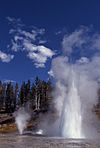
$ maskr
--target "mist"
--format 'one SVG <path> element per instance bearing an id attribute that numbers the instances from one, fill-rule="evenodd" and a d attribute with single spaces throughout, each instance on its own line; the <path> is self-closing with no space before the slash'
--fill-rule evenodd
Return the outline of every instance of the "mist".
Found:
<path id="1" fill-rule="evenodd" d="M 26 109 L 25 107 L 20 107 L 22 108 L 18 108 L 20 109 L 14 113 L 15 118 L 15 122 L 17 126 L 19 133 L 22 135 L 24 131 L 27 127 L 27 125 L 31 117 L 29 113 Z"/>
<path id="2" fill-rule="evenodd" d="M 71 87 L 71 83 L 73 78 L 72 71 L 72 70 L 74 71 L 74 75 L 75 87 L 77 88 L 78 96 L 80 97 L 81 107 L 80 112 L 81 110 L 81 116 L 82 120 L 81 131 L 84 136 L 80 138 L 86 137 L 84 138 L 89 138 L 98 137 L 97 129 L 95 129 L 95 125 L 97 121 L 96 115 L 92 112 L 94 106 L 97 104 L 98 100 L 97 92 L 99 87 L 99 85 L 96 79 L 97 74 L 95 75 L 93 74 L 91 70 L 91 66 L 93 66 L 94 61 L 92 61 L 88 63 L 82 63 L 84 64 L 76 63 L 72 64 L 68 63 L 67 58 L 62 56 L 63 57 L 58 57 L 53 60 L 52 64 L 52 68 L 54 75 L 56 79 L 56 88 L 54 93 L 55 103 L 56 108 L 59 114 L 59 120 L 58 124 L 60 125 L 62 121 L 63 111 L 64 108 L 68 108 L 70 104 L 69 105 L 68 98 L 71 96 L 69 95 L 73 96 L 73 103 L 72 101 L 73 107 L 73 111 L 75 109 L 75 104 L 77 100 L 75 100 L 75 96 L 72 95 L 74 94 L 69 94 L 69 91 Z M 64 129 L 65 134 L 66 132 L 65 136 L 68 137 L 67 134 L 68 130 Z M 65 121 L 65 118 L 67 118 L 67 112 L 63 120 Z M 62 132 L 61 126 L 59 130 L 61 134 Z M 62 124 L 66 124 L 70 121 L 66 121 L 67 122 Z M 78 120 L 76 124 L 78 124 L 79 121 Z M 76 106 L 76 107 L 80 107 L 78 106 Z M 68 123 L 71 124 L 71 123 L 72 122 Z M 72 91 L 71 93 L 73 93 Z M 77 138 L 79 138 L 78 136 Z"/>
<path id="3" fill-rule="evenodd" d="M 80 28 L 69 34 L 65 35 L 62 41 L 62 52 L 63 50 L 62 56 L 55 57 L 52 61 L 52 65 L 51 67 L 52 75 L 56 82 L 55 85 L 55 89 L 53 93 L 55 107 L 57 110 L 58 114 L 58 118 L 55 123 L 56 127 L 53 128 L 54 133 L 57 133 L 57 136 L 60 136 L 68 138 L 97 138 L 100 136 L 98 132 L 98 128 L 97 125 L 99 122 L 94 112 L 93 111 L 94 107 L 98 102 L 98 94 L 97 94 L 99 86 L 100 70 L 100 43 L 99 45 L 100 39 L 100 34 L 95 32 L 94 34 L 93 29 L 82 26 Z"/>

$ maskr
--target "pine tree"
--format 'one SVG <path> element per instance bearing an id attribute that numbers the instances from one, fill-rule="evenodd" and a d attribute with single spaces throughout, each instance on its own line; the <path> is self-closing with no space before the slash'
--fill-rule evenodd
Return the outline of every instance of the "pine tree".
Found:
<path id="1" fill-rule="evenodd" d="M 30 81 L 29 79 L 25 86 L 25 98 L 26 102 L 30 100 L 30 84 L 31 86 Z"/>
<path id="2" fill-rule="evenodd" d="M 36 91 L 36 89 L 34 84 L 33 82 L 30 92 L 30 97 L 31 107 L 34 111 L 36 107 L 35 101 Z"/>
<path id="3" fill-rule="evenodd" d="M 14 93 L 13 84 L 12 86 L 11 82 L 7 84 L 6 95 L 6 100 L 5 102 L 6 110 L 9 114 L 10 113 L 14 111 Z"/>
<path id="4" fill-rule="evenodd" d="M 5 83 L 2 84 L 3 90 L 2 91 L 3 103 L 3 110 L 6 110 L 6 104 L 5 106 L 6 102 L 6 92 L 7 84 Z"/>
<path id="5" fill-rule="evenodd" d="M 23 82 L 21 86 L 19 95 L 20 97 L 20 102 L 21 106 L 26 102 L 25 97 L 25 82 Z"/>
<path id="6" fill-rule="evenodd" d="M 18 99 L 19 95 L 19 87 L 17 82 L 15 86 L 15 91 L 14 96 L 15 94 L 14 105 L 14 111 L 16 109 L 16 105 L 18 105 L 18 101 L 19 97 Z"/>
<path id="7" fill-rule="evenodd" d="M 3 105 L 3 100 L 4 102 L 3 97 L 3 85 L 1 81 L 0 82 L 0 111 L 2 109 Z"/>

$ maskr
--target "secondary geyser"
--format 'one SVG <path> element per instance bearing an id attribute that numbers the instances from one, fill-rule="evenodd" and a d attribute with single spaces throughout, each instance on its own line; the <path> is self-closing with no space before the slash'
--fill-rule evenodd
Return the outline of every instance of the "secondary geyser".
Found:
<path id="1" fill-rule="evenodd" d="M 26 111 L 24 107 L 20 108 L 16 113 L 15 111 L 15 121 L 20 134 L 23 134 L 24 129 L 27 127 L 28 122 L 30 119 L 30 114 Z"/>

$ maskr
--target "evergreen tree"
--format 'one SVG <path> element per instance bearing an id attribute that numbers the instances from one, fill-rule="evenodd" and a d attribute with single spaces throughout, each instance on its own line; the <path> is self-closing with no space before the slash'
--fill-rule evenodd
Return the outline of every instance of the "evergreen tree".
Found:
<path id="1" fill-rule="evenodd" d="M 25 98 L 26 102 L 30 100 L 30 84 L 31 86 L 30 81 L 29 79 L 25 86 Z"/>
<path id="2" fill-rule="evenodd" d="M 3 107 L 3 100 L 4 102 L 3 97 L 3 85 L 1 81 L 0 82 L 0 111 Z"/>
<path id="3" fill-rule="evenodd" d="M 2 91 L 3 103 L 3 109 L 6 110 L 5 101 L 6 103 L 6 92 L 7 84 L 5 83 L 2 84 L 3 90 Z"/>
<path id="4" fill-rule="evenodd" d="M 6 98 L 5 102 L 6 110 L 9 114 L 10 113 L 14 111 L 14 93 L 13 84 L 12 86 L 11 82 L 7 84 L 6 94 Z"/>
<path id="5" fill-rule="evenodd" d="M 34 111 L 36 107 L 35 101 L 36 91 L 36 89 L 34 84 L 33 82 L 30 92 L 30 97 L 31 107 Z"/>
<path id="6" fill-rule="evenodd" d="M 19 95 L 19 87 L 17 82 L 15 86 L 15 91 L 14 96 L 15 94 L 14 105 L 14 109 L 16 109 L 16 105 L 18 105 L 18 101 L 19 97 L 18 99 Z"/>
<path id="7" fill-rule="evenodd" d="M 20 97 L 20 102 L 21 106 L 26 102 L 25 97 L 25 82 L 23 82 L 21 86 L 19 95 Z"/>

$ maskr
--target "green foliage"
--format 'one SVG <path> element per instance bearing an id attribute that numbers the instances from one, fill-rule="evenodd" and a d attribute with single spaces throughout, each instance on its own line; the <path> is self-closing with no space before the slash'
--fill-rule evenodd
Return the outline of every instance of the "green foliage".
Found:
<path id="1" fill-rule="evenodd" d="M 22 82 L 21 86 L 17 85 L 19 84 L 17 83 L 13 85 L 10 81 L 10 83 L 2 83 L 0 80 L 0 110 L 4 110 L 8 113 L 11 113 L 18 109 L 20 106 L 24 106 L 28 101 L 30 104 L 30 106 L 32 110 L 41 112 L 48 111 L 50 108 L 50 106 L 52 98 L 51 94 L 52 88 L 51 82 L 49 81 L 47 82 L 40 80 L 37 76 L 34 82 L 35 83 L 31 83 L 29 79 L 27 82 Z"/>

